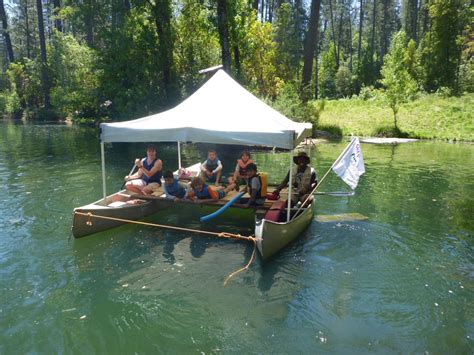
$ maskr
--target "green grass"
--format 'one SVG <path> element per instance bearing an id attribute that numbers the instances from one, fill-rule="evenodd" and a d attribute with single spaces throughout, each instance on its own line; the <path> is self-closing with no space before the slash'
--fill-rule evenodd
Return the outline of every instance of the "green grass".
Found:
<path id="1" fill-rule="evenodd" d="M 459 97 L 442 97 L 436 94 L 424 95 L 416 100 L 401 105 L 398 115 L 398 125 L 399 131 L 395 130 L 392 111 L 382 99 L 370 99 L 365 101 L 357 98 L 334 100 L 328 101 L 320 118 L 318 128 L 324 130 L 324 127 L 330 127 L 332 132 L 339 131 L 344 135 L 400 137 L 469 141 L 474 141 L 474 94 L 470 93 Z"/>

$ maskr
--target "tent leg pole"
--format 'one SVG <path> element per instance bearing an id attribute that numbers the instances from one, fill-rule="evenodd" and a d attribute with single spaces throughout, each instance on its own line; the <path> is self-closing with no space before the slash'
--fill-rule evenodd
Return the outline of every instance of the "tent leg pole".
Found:
<path id="1" fill-rule="evenodd" d="M 178 140 L 177 144 L 178 152 L 178 168 L 180 169 L 182 168 L 181 157 L 180 143 Z"/>
<path id="2" fill-rule="evenodd" d="M 103 198 L 105 202 L 106 196 L 106 184 L 105 165 L 105 155 L 104 146 L 104 142 L 101 142 L 101 158 L 102 174 L 103 192 Z"/>
<path id="3" fill-rule="evenodd" d="M 290 220 L 291 209 L 292 191 L 292 166 L 293 148 L 290 152 L 289 157 L 290 157 L 289 164 L 289 172 L 288 191 L 287 211 L 287 222 L 291 221 Z"/>

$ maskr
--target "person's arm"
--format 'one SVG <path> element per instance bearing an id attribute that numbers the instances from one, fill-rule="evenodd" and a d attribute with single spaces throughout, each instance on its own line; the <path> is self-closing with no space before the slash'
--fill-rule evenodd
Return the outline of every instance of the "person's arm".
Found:
<path id="1" fill-rule="evenodd" d="M 201 171 L 205 173 L 207 170 L 206 165 L 207 167 L 207 160 L 206 160 L 201 164 L 200 169 Z"/>
<path id="2" fill-rule="evenodd" d="M 162 161 L 159 159 L 157 159 L 154 165 L 151 170 L 147 170 L 144 166 L 142 160 L 142 163 L 140 167 L 140 169 L 145 176 L 150 177 L 154 175 L 162 169 Z"/>
<path id="3" fill-rule="evenodd" d="M 234 180 L 235 182 L 240 175 L 240 172 L 239 165 L 237 162 L 233 176 L 234 178 Z"/>
<path id="4" fill-rule="evenodd" d="M 138 179 L 142 177 L 143 173 L 140 168 L 140 166 L 142 163 L 142 161 L 141 160 L 137 158 L 135 161 L 135 164 L 138 168 L 137 172 L 134 174 L 125 176 L 125 181 L 133 180 L 134 179 Z"/>
<path id="5" fill-rule="evenodd" d="M 193 189 L 191 189 L 186 193 L 188 194 L 184 197 L 192 201 L 196 200 L 196 197 L 194 192 Z"/>
<path id="6" fill-rule="evenodd" d="M 165 193 L 166 199 L 174 199 L 174 196 L 173 196 L 168 192 L 166 184 L 163 184 L 163 190 Z"/>
<path id="7" fill-rule="evenodd" d="M 309 185 L 305 186 L 303 186 L 301 190 L 299 192 L 303 194 L 309 193 L 316 185 L 317 184 L 316 179 L 316 173 L 314 169 L 308 166 L 307 169 L 310 169 L 311 175 L 309 183 Z"/>
<path id="8" fill-rule="evenodd" d="M 288 172 L 285 178 L 275 190 L 275 191 L 279 192 L 284 188 L 286 187 L 289 181 L 289 172 Z"/>
<path id="9" fill-rule="evenodd" d="M 258 189 L 256 188 L 252 188 L 252 193 L 249 200 L 248 205 L 253 204 L 255 204 L 256 201 L 259 196 L 257 196 L 258 192 Z"/>
<path id="10" fill-rule="evenodd" d="M 218 163 L 218 165 L 216 169 L 214 169 L 212 173 L 214 174 L 222 170 L 223 167 L 221 162 L 219 158 Z"/>
<path id="11" fill-rule="evenodd" d="M 188 185 L 180 181 L 178 181 L 179 186 L 183 188 L 185 191 L 185 195 L 181 198 L 175 197 L 175 200 L 187 199 L 188 194 L 190 191 Z"/>
<path id="12" fill-rule="evenodd" d="M 311 185 L 313 189 L 318 183 L 316 170 L 313 168 L 311 168 L 312 173 L 311 176 Z"/>
<path id="13" fill-rule="evenodd" d="M 167 185 L 165 184 L 163 184 L 163 189 L 165 193 L 166 197 L 166 199 L 174 200 L 175 198 L 176 197 L 172 195 L 168 192 Z"/>

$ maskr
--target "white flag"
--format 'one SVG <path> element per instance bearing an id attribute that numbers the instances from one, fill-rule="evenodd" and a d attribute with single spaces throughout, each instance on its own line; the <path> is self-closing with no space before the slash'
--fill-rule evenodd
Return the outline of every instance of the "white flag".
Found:
<path id="1" fill-rule="evenodd" d="M 360 176 L 365 173 L 365 168 L 361 149 L 359 141 L 356 136 L 346 148 L 342 155 L 333 165 L 332 170 L 346 183 L 353 189 L 355 189 L 358 183 Z"/>

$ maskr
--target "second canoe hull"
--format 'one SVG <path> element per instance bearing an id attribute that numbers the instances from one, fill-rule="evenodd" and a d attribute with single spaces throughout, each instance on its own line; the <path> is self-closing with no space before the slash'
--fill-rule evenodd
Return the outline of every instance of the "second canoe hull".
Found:
<path id="1" fill-rule="evenodd" d="M 166 208 L 158 201 L 149 200 L 138 204 L 127 204 L 117 207 L 104 206 L 100 204 L 100 201 L 74 209 L 72 232 L 75 238 L 78 238 L 104 231 L 121 225 L 127 222 L 117 220 L 105 219 L 99 217 L 105 217 L 129 220 L 138 220 L 155 213 L 164 208 Z M 92 215 L 83 215 L 89 213 Z"/>
<path id="2" fill-rule="evenodd" d="M 303 212 L 289 222 L 275 222 L 264 219 L 255 222 L 255 236 L 257 240 L 257 246 L 261 255 L 264 260 L 269 258 L 275 254 L 300 236 L 309 225 L 313 218 L 313 211 L 312 204 L 303 210 Z"/>

